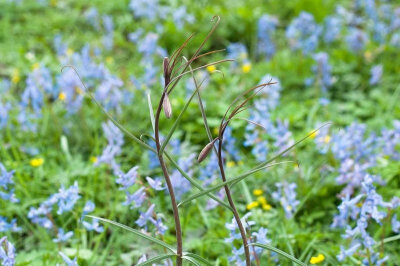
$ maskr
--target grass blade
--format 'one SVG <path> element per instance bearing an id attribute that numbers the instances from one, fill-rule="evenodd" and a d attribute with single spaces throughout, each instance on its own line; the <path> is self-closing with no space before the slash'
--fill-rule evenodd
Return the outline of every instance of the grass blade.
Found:
<path id="1" fill-rule="evenodd" d="M 234 182 L 238 182 L 250 175 L 259 171 L 273 166 L 282 164 L 287 163 L 296 163 L 293 161 L 283 161 L 285 162 L 280 162 L 271 164 L 257 169 L 252 170 L 236 177 L 232 178 L 213 186 L 206 189 L 201 192 L 195 194 L 184 200 L 178 204 L 178 207 L 204 195 L 219 189 Z"/>
<path id="2" fill-rule="evenodd" d="M 164 152 L 165 155 L 168 159 L 173 165 L 190 183 L 201 191 L 205 191 L 201 184 L 200 184 L 195 180 L 184 172 L 179 166 L 171 157 L 167 152 Z M 204 193 L 208 196 L 219 203 L 223 206 L 227 208 L 232 211 L 232 208 L 227 204 L 220 199 L 214 195 L 209 193 Z"/>
<path id="3" fill-rule="evenodd" d="M 148 104 L 150 117 L 153 130 L 154 133 L 155 131 L 155 120 L 152 106 L 150 92 L 148 92 L 147 95 Z"/>
<path id="4" fill-rule="evenodd" d="M 306 266 L 308 265 L 304 263 L 297 259 L 293 256 L 279 249 L 272 246 L 263 244 L 255 243 L 250 243 L 249 245 L 257 246 L 258 247 L 272 251 L 286 258 L 299 265 Z"/>
<path id="5" fill-rule="evenodd" d="M 186 253 L 185 252 L 184 257 L 190 257 L 196 259 L 198 261 L 203 263 L 203 265 L 214 265 L 199 255 L 192 253 Z"/>
<path id="6" fill-rule="evenodd" d="M 147 260 L 148 261 L 142 262 L 144 263 L 137 264 L 137 266 L 152 265 L 153 263 L 160 262 L 164 260 L 169 258 L 176 257 L 176 254 L 165 254 L 163 255 L 159 255 Z"/>
<path id="7" fill-rule="evenodd" d="M 190 262 L 196 266 L 202 266 L 198 263 L 192 258 L 186 256 L 182 256 L 182 259 L 186 260 Z"/>
<path id="8" fill-rule="evenodd" d="M 176 255 L 176 250 L 172 247 L 166 243 L 162 241 L 151 236 L 145 234 L 138 230 L 131 228 L 127 226 L 114 221 L 99 217 L 90 215 L 86 215 L 84 216 L 99 220 L 100 221 L 114 225 L 123 229 L 129 231 L 134 234 L 141 237 L 146 239 L 153 243 L 157 244 L 166 248 L 172 252 Z"/>

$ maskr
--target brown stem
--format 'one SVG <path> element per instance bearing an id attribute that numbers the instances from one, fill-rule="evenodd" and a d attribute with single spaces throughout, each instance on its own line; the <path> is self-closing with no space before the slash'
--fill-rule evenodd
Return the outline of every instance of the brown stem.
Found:
<path id="1" fill-rule="evenodd" d="M 225 185 L 224 187 L 227 198 L 230 206 L 231 206 L 237 225 L 238 225 L 242 240 L 244 248 L 246 260 L 246 265 L 249 266 L 251 265 L 250 256 L 249 246 L 248 245 L 246 233 L 239 215 L 237 211 L 231 195 L 230 190 L 228 185 Z M 224 131 L 220 132 L 218 148 L 218 162 L 221 174 L 222 180 L 224 183 L 226 180 L 226 178 L 223 164 L 222 151 L 222 146 L 223 132 Z"/>
<path id="2" fill-rule="evenodd" d="M 163 102 L 165 95 L 166 91 L 164 90 L 159 103 L 156 114 L 155 119 L 155 139 L 159 162 L 161 166 L 165 179 L 171 200 L 172 207 L 175 224 L 176 234 L 177 247 L 177 251 L 176 266 L 182 266 L 182 234 L 180 221 L 178 208 L 175 196 L 174 191 L 163 156 L 163 153 L 160 153 L 161 143 L 160 145 L 159 130 L 159 120 Z"/>

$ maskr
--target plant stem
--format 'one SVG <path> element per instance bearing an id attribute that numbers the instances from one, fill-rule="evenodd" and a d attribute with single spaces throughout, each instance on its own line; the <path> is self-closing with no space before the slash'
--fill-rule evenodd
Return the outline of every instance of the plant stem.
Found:
<path id="1" fill-rule="evenodd" d="M 248 245 L 246 233 L 239 215 L 237 211 L 231 195 L 230 190 L 228 185 L 224 186 L 225 191 L 229 204 L 231 207 L 237 224 L 240 232 L 244 248 L 246 261 L 246 265 L 249 266 L 251 265 L 250 256 L 249 246 Z M 224 168 L 222 154 L 222 144 L 223 132 L 221 132 L 218 146 L 218 162 L 223 182 L 225 182 L 226 178 Z"/>
<path id="2" fill-rule="evenodd" d="M 163 156 L 163 153 L 160 153 L 161 146 L 160 142 L 159 133 L 159 120 L 162 107 L 166 91 L 164 91 L 161 97 L 157 110 L 155 118 L 155 134 L 156 146 L 158 155 L 159 163 L 160 163 L 167 186 L 171 200 L 172 207 L 175 224 L 176 234 L 177 247 L 177 251 L 176 266 L 182 266 L 182 234 L 180 221 L 178 208 L 175 196 L 174 191 Z"/>

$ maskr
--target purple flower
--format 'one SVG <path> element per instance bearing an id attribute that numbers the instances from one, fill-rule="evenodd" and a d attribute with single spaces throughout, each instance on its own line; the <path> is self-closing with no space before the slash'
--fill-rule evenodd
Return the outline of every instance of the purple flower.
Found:
<path id="1" fill-rule="evenodd" d="M 61 252 L 59 252 L 59 254 L 67 265 L 68 266 L 79 266 L 77 262 L 77 258 L 76 257 L 72 260 L 67 256 L 63 253 Z"/>
<path id="2" fill-rule="evenodd" d="M 2 237 L 0 240 L 0 259 L 2 263 L 2 265 L 7 266 L 13 266 L 15 263 L 15 258 L 16 254 L 15 253 L 15 249 L 12 243 L 7 240 L 7 237 Z"/>
<path id="3" fill-rule="evenodd" d="M 146 212 L 140 212 L 140 215 L 138 219 L 135 223 L 140 227 L 146 227 L 147 221 L 151 220 L 155 206 L 153 203 L 148 209 Z"/>
<path id="4" fill-rule="evenodd" d="M 272 198 L 280 203 L 284 210 L 285 214 L 288 219 L 292 218 L 294 213 L 295 212 L 297 207 L 300 203 L 296 198 L 296 190 L 295 192 L 297 185 L 294 183 L 288 183 L 284 181 L 285 182 L 276 183 L 277 191 L 273 192 L 272 194 Z"/>
<path id="5" fill-rule="evenodd" d="M 155 190 L 160 191 L 165 189 L 166 188 L 162 186 L 162 183 L 160 178 L 156 178 L 153 180 L 152 178 L 148 177 L 146 177 L 146 179 L 149 185 Z"/>
<path id="6" fill-rule="evenodd" d="M 140 187 L 142 188 L 138 189 L 135 193 L 131 194 L 127 191 L 126 192 L 126 201 L 122 204 L 125 205 L 132 205 L 131 208 L 131 209 L 136 208 L 141 206 L 146 198 L 146 193 L 144 192 L 145 188 L 146 187 Z"/>
<path id="7" fill-rule="evenodd" d="M 65 233 L 64 234 L 64 230 L 61 228 L 59 228 L 57 234 L 57 238 L 53 239 L 53 242 L 57 243 L 66 242 L 73 236 L 73 232 L 72 231 Z"/>
<path id="8" fill-rule="evenodd" d="M 121 185 L 120 190 L 126 190 L 128 189 L 135 184 L 138 174 L 137 169 L 138 171 L 138 166 L 135 166 L 131 168 L 126 174 L 122 173 L 119 174 L 119 178 L 116 181 L 117 184 Z"/>
<path id="9" fill-rule="evenodd" d="M 88 221 L 83 221 L 82 223 L 85 228 L 89 231 L 94 231 L 100 233 L 102 233 L 104 230 L 105 229 L 101 226 L 100 225 L 98 219 L 93 218 L 92 221 L 92 223 L 86 222 Z"/>
<path id="10" fill-rule="evenodd" d="M 371 77 L 369 81 L 369 84 L 372 85 L 377 85 L 380 81 L 382 76 L 383 70 L 383 66 L 381 65 L 376 65 L 371 68 Z"/>

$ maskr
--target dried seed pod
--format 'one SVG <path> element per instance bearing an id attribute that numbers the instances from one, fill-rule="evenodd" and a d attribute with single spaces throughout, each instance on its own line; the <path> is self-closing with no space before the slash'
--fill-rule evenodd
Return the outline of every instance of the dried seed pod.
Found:
<path id="1" fill-rule="evenodd" d="M 208 143 L 202 150 L 199 155 L 197 160 L 198 160 L 199 163 L 203 161 L 208 155 L 212 149 L 214 144 L 218 138 L 215 138 L 212 142 Z"/>
<path id="2" fill-rule="evenodd" d="M 167 86 L 170 81 L 169 63 L 169 61 L 168 57 L 164 57 L 163 64 L 163 73 L 165 82 L 165 86 Z"/>
<path id="3" fill-rule="evenodd" d="M 163 108 L 165 115 L 168 119 L 172 116 L 172 107 L 169 99 L 168 94 L 165 94 L 163 102 Z"/>

